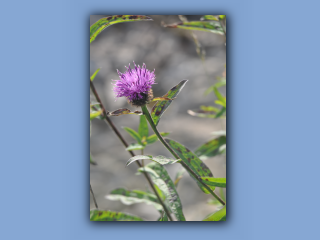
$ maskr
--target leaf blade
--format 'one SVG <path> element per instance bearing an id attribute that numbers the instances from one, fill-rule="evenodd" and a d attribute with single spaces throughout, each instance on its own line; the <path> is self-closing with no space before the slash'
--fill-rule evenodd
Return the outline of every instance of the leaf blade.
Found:
<path id="1" fill-rule="evenodd" d="M 167 200 L 168 200 L 170 209 L 174 214 L 176 217 L 178 221 L 185 221 L 185 218 L 182 211 L 182 206 L 179 195 L 178 194 L 171 179 L 168 174 L 164 167 L 162 165 L 153 162 L 147 165 L 143 168 L 139 168 L 139 171 L 149 173 L 149 174 L 153 181 L 165 195 Z"/>
<path id="2" fill-rule="evenodd" d="M 209 215 L 204 219 L 202 220 L 205 221 L 225 221 L 226 219 L 226 207 L 225 205 L 222 209 Z"/>
<path id="3" fill-rule="evenodd" d="M 130 136 L 134 139 L 140 144 L 142 145 L 141 140 L 141 138 L 139 134 L 134 130 L 128 127 L 123 127 L 124 130 L 128 132 Z"/>
<path id="4" fill-rule="evenodd" d="M 115 16 L 111 16 L 99 19 L 99 20 L 92 25 L 90 27 L 90 43 L 96 39 L 96 38 L 103 30 L 111 25 L 124 22 L 139 21 L 152 21 L 152 19 L 150 17 L 142 15 L 113 15 Z"/>
<path id="5" fill-rule="evenodd" d="M 226 188 L 226 178 L 218 178 L 206 177 L 202 177 L 200 178 L 204 181 L 203 182 L 210 186 L 213 186 L 222 188 Z"/>
<path id="6" fill-rule="evenodd" d="M 164 25 L 164 27 L 173 28 L 177 28 L 189 30 L 196 30 L 209 32 L 214 33 L 221 35 L 224 35 L 223 29 L 221 27 L 220 23 L 216 22 L 211 22 L 213 21 L 208 22 L 198 21 L 192 21 L 190 22 L 183 22 L 172 24 Z"/>
<path id="7" fill-rule="evenodd" d="M 90 210 L 90 221 L 142 221 L 144 220 L 139 217 L 132 215 L 126 213 L 109 211 L 103 210 L 93 209 L 95 210 Z"/>
<path id="8" fill-rule="evenodd" d="M 158 101 L 153 107 L 151 111 L 151 116 L 153 120 L 155 125 L 157 126 L 159 122 L 162 115 L 169 106 L 173 100 L 170 100 L 166 101 Z M 182 80 L 181 82 L 169 90 L 167 94 L 163 95 L 162 97 L 171 99 L 176 97 L 180 92 L 185 85 L 188 80 Z"/>
<path id="9" fill-rule="evenodd" d="M 196 174 L 200 177 L 213 177 L 213 175 L 209 168 L 205 165 L 203 161 L 202 161 L 192 152 L 187 148 L 181 144 L 173 140 L 166 138 L 165 140 L 170 146 L 178 155 L 187 166 Z M 199 179 L 197 179 L 188 171 L 190 170 L 186 168 L 189 174 L 196 182 L 200 188 L 204 193 L 209 194 L 209 192 L 199 181 Z M 213 190 L 216 188 L 212 186 L 207 186 L 209 187 Z"/>
<path id="10" fill-rule="evenodd" d="M 226 144 L 226 136 L 221 136 L 217 138 L 215 138 L 207 142 L 200 146 L 195 150 L 195 154 L 200 158 L 203 160 L 210 157 L 213 157 L 219 154 L 219 149 L 222 145 Z"/>
<path id="11" fill-rule="evenodd" d="M 141 138 L 146 137 L 148 137 L 149 131 L 148 124 L 146 119 L 144 115 L 141 115 L 140 118 L 140 122 L 138 132 Z"/>

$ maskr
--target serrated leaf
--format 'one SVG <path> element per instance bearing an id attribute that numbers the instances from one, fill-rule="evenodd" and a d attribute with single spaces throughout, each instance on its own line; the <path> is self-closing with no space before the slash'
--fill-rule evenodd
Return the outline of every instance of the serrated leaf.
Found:
<path id="1" fill-rule="evenodd" d="M 91 81 L 93 81 L 95 77 L 100 70 L 100 68 L 98 68 L 93 74 L 90 78 Z"/>
<path id="2" fill-rule="evenodd" d="M 151 21 L 153 20 L 149 17 L 141 15 L 114 15 L 116 16 L 111 16 L 99 19 L 99 20 L 92 25 L 90 27 L 90 44 L 93 40 L 94 41 L 98 34 L 99 34 L 106 28 L 111 25 L 124 22 L 139 21 Z"/>
<path id="3" fill-rule="evenodd" d="M 146 137 L 148 137 L 149 131 L 148 124 L 146 119 L 144 115 L 141 115 L 140 118 L 140 122 L 138 131 L 141 138 Z"/>
<path id="4" fill-rule="evenodd" d="M 142 115 L 142 112 L 140 111 L 136 111 L 132 112 L 132 111 L 126 108 L 122 108 L 124 109 L 119 109 L 112 112 L 109 112 L 108 115 L 113 116 L 118 116 L 127 114 L 131 114 Z"/>
<path id="5" fill-rule="evenodd" d="M 186 165 L 188 165 L 190 169 L 200 177 L 213 177 L 213 174 L 203 161 L 202 161 L 192 152 L 187 148 L 181 144 L 173 140 L 166 138 L 165 140 L 170 146 L 178 155 Z M 188 169 L 186 169 L 189 173 L 189 174 L 197 183 L 200 188 L 204 193 L 209 194 L 209 191 L 200 183 L 198 179 L 197 179 L 190 173 Z M 213 191 L 216 187 L 210 186 L 209 186 Z"/>
<path id="6" fill-rule="evenodd" d="M 153 162 L 154 163 L 150 163 L 143 168 L 139 168 L 139 171 L 149 173 L 150 176 L 152 180 L 160 189 L 165 195 L 169 203 L 169 207 L 176 217 L 178 221 L 185 221 L 185 218 L 182 211 L 182 205 L 178 194 L 175 188 L 173 183 L 164 167 L 161 165 L 157 163 Z"/>
<path id="7" fill-rule="evenodd" d="M 200 178 L 204 181 L 203 182 L 210 186 L 213 186 L 222 188 L 226 188 L 226 178 L 218 178 L 206 177 L 202 177 Z"/>
<path id="8" fill-rule="evenodd" d="M 155 195 L 150 193 L 148 193 L 138 190 L 134 190 L 130 191 L 123 188 L 119 188 L 114 190 L 110 192 L 110 194 L 106 196 L 106 199 L 113 200 L 120 200 L 123 204 L 128 205 L 130 205 L 138 203 L 145 203 L 149 205 L 153 205 L 158 211 L 162 211 L 163 209 L 159 201 Z"/>
<path id="9" fill-rule="evenodd" d="M 127 166 L 133 162 L 139 160 L 145 160 L 143 159 L 151 160 L 158 163 L 162 165 L 171 164 L 173 164 L 182 160 L 178 159 L 178 160 L 162 156 L 156 156 L 154 157 L 150 155 L 148 156 L 142 155 L 138 155 L 131 158 L 127 161 L 126 166 Z"/>
<path id="10" fill-rule="evenodd" d="M 137 141 L 138 143 L 142 145 L 141 140 L 141 138 L 139 134 L 134 130 L 128 127 L 123 127 L 123 129 L 129 133 L 131 137 Z"/>
<path id="11" fill-rule="evenodd" d="M 144 220 L 139 217 L 132 215 L 126 213 L 109 211 L 103 210 L 93 209 L 95 210 L 90 210 L 90 221 L 142 221 Z"/>
<path id="12" fill-rule="evenodd" d="M 220 136 L 220 137 L 213 139 L 200 146 L 195 150 L 195 154 L 203 160 L 209 157 L 213 157 L 219 154 L 219 149 L 222 145 L 226 144 L 226 136 Z"/>
<path id="13" fill-rule="evenodd" d="M 149 135 L 151 136 L 147 137 L 146 142 L 147 144 L 151 144 L 157 141 L 158 140 L 158 136 L 157 138 L 156 134 L 152 134 L 154 135 Z M 160 132 L 160 135 L 164 137 L 165 136 L 169 135 L 171 133 L 167 132 Z"/>
<path id="14" fill-rule="evenodd" d="M 220 210 L 207 216 L 203 221 L 225 221 L 226 219 L 226 206 L 225 206 Z"/>
<path id="15" fill-rule="evenodd" d="M 219 20 L 217 16 L 211 15 L 205 15 L 200 19 L 203 20 L 211 20 L 218 21 Z"/>
<path id="16" fill-rule="evenodd" d="M 130 144 L 126 149 L 127 151 L 140 150 L 144 149 L 146 147 L 138 143 L 132 143 L 134 144 Z"/>
<path id="17" fill-rule="evenodd" d="M 177 28 L 189 30 L 197 30 L 215 33 L 217 34 L 224 35 L 223 29 L 221 27 L 220 23 L 216 22 L 211 22 L 213 21 L 208 22 L 196 21 L 193 21 L 189 22 L 184 22 L 172 24 L 164 25 L 164 27 L 173 28 Z"/>
<path id="18" fill-rule="evenodd" d="M 168 100 L 170 101 L 158 101 L 153 107 L 151 112 L 151 116 L 153 120 L 155 125 L 157 126 L 159 122 L 162 115 L 169 106 L 171 104 L 172 100 Z M 171 98 L 176 98 L 188 80 L 182 80 L 181 82 L 170 90 L 169 89 L 168 93 L 163 96 L 163 97 L 173 99 Z"/>
<path id="19" fill-rule="evenodd" d="M 94 119 L 98 117 L 102 114 L 102 110 L 98 111 L 94 111 L 90 113 L 90 120 Z"/>

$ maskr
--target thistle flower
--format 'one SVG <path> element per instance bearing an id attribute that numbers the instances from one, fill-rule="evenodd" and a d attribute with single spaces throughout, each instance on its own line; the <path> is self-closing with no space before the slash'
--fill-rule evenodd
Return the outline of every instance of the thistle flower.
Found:
<path id="1" fill-rule="evenodd" d="M 139 65 L 138 68 L 134 62 L 134 67 L 132 70 L 130 67 L 130 62 L 125 73 L 121 73 L 118 69 L 117 71 L 121 80 L 112 80 L 116 81 L 115 86 L 113 90 L 117 98 L 122 97 L 126 97 L 131 104 L 135 106 L 142 106 L 144 105 L 153 98 L 152 89 L 152 85 L 155 84 L 155 73 L 154 75 L 155 69 L 152 73 L 147 69 L 144 63 L 141 68 Z"/>

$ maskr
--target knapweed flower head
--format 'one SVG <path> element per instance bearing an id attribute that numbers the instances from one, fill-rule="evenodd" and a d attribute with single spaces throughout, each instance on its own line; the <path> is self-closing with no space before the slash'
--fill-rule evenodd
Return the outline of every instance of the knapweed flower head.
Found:
<path id="1" fill-rule="evenodd" d="M 118 69 L 117 71 L 121 80 L 112 80 L 115 81 L 113 90 L 117 98 L 122 97 L 126 97 L 130 103 L 136 106 L 140 106 L 144 105 L 153 98 L 152 89 L 152 85 L 155 84 L 155 73 L 154 75 L 155 69 L 152 73 L 147 69 L 144 63 L 141 68 L 139 65 L 138 68 L 134 62 L 134 67 L 132 70 L 129 62 L 129 67 L 125 67 L 128 69 L 125 73 L 121 73 Z"/>

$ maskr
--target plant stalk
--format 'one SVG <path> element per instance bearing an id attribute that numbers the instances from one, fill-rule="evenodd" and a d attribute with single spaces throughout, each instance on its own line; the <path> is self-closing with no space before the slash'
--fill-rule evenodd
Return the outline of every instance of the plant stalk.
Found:
<path id="1" fill-rule="evenodd" d="M 180 159 L 180 158 L 177 154 L 168 144 L 163 138 L 157 129 L 146 106 L 147 105 L 143 105 L 141 108 L 143 113 L 150 125 L 156 135 L 161 142 L 167 149 L 176 159 Z M 182 161 L 180 162 L 186 170 L 187 168 L 189 172 L 197 179 L 221 204 L 225 205 L 225 202 L 216 194 L 211 190 L 211 188 L 204 183 L 203 183 L 201 178 L 186 164 Z"/>
<path id="2" fill-rule="evenodd" d="M 91 186 L 91 182 L 90 184 L 90 190 L 93 197 L 94 203 L 97 210 L 98 208 L 98 207 L 93 191 Z"/>
<path id="3" fill-rule="evenodd" d="M 96 90 L 92 81 L 90 79 L 90 87 L 96 99 L 100 104 L 101 109 L 102 109 L 105 120 L 110 127 L 115 133 L 120 140 L 127 149 L 128 145 L 126 141 L 124 139 L 111 120 L 108 116 L 107 112 L 104 107 L 100 98 Z M 164 210 L 168 216 L 171 222 L 173 220 L 166 206 L 162 200 L 154 186 L 152 181 L 148 174 L 144 172 L 143 173 L 147 180 L 150 186 L 157 197 Z M 140 162 L 141 161 L 136 161 L 137 164 L 140 168 L 143 167 Z M 135 155 L 132 151 L 128 151 L 133 158 Z"/>

